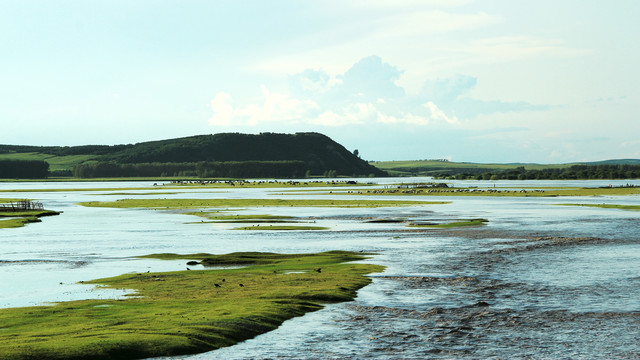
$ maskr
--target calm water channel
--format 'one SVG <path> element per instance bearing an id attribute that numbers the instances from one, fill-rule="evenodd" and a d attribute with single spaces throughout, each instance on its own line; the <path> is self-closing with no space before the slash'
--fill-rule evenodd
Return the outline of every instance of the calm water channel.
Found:
<path id="1" fill-rule="evenodd" d="M 427 358 L 533 358 L 585 359 L 600 358 L 640 359 L 640 212 L 597 208 L 556 206 L 563 203 L 640 205 L 640 196 L 616 197 L 529 198 L 489 197 L 398 197 L 403 199 L 452 201 L 448 204 L 368 209 L 266 207 L 236 210 L 241 214 L 294 215 L 330 228 L 326 231 L 256 232 L 229 231 L 235 224 L 199 224 L 200 219 L 173 211 L 79 207 L 81 201 L 104 201 L 128 198 L 323 198 L 337 195 L 296 194 L 284 189 L 147 189 L 151 182 L 67 183 L 0 183 L 0 198 L 28 198 L 43 202 L 46 208 L 64 213 L 21 228 L 0 230 L 0 307 L 14 307 L 88 298 L 110 298 L 124 295 L 126 291 L 108 291 L 77 283 L 81 281 L 132 272 L 182 270 L 185 261 L 139 260 L 136 255 L 166 252 L 176 253 L 258 251 L 293 253 L 338 250 L 369 251 L 379 254 L 366 261 L 387 266 L 386 272 L 372 275 L 374 283 L 360 290 L 356 301 L 330 305 L 321 310 L 286 322 L 278 329 L 242 343 L 208 353 L 171 359 L 206 359 Z M 402 223 L 371 223 L 367 220 L 384 218 L 437 221 L 478 218 L 489 219 L 487 226 L 444 230 L 411 229 Z M 640 185 L 640 181 L 500 182 L 456 182 L 456 186 L 488 186 L 505 187 Z M 418 182 L 426 179 L 366 179 L 382 187 L 394 182 Z"/>

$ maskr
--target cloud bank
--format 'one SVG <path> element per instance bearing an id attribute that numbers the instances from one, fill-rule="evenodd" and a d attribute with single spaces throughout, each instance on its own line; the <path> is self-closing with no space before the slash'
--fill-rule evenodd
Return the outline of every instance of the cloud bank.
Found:
<path id="1" fill-rule="evenodd" d="M 308 69 L 288 77 L 288 92 L 272 92 L 265 85 L 261 85 L 262 95 L 261 102 L 236 104 L 231 94 L 219 92 L 210 103 L 214 113 L 209 122 L 211 126 L 253 126 L 278 123 L 336 127 L 351 125 L 399 124 L 437 128 L 459 128 L 477 116 L 503 112 L 517 112 L 549 109 L 548 106 L 531 104 L 524 102 L 482 101 L 467 96 L 477 83 L 476 77 L 460 75 L 442 79 L 427 80 L 419 94 L 409 94 L 397 83 L 404 72 L 375 55 L 360 60 L 344 73 L 332 76 L 321 70 Z"/>

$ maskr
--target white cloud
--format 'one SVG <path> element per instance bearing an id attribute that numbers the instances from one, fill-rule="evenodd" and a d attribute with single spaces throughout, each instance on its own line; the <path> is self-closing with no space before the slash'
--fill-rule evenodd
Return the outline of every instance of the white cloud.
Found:
<path id="1" fill-rule="evenodd" d="M 232 103 L 232 98 L 230 94 L 223 92 L 219 92 L 214 98 L 211 102 L 211 107 L 214 113 L 213 117 L 209 121 L 209 125 L 222 126 L 231 125 L 234 114 L 234 111 Z"/>
<path id="2" fill-rule="evenodd" d="M 311 124 L 335 127 L 339 126 L 352 125 L 371 123 L 376 121 L 379 112 L 373 104 L 367 103 L 356 103 L 354 104 L 349 104 L 336 111 L 331 111 L 331 110 L 324 112 L 317 117 L 307 121 Z"/>
<path id="3" fill-rule="evenodd" d="M 430 111 L 432 120 L 438 122 L 444 122 L 450 124 L 456 124 L 459 122 L 456 116 L 448 116 L 432 102 L 429 102 L 424 105 Z"/>
<path id="4" fill-rule="evenodd" d="M 308 121 L 308 122 L 315 125 L 319 125 L 331 127 L 336 127 L 345 125 L 349 124 L 344 121 L 344 117 L 341 116 L 332 111 L 327 111 Z"/>
<path id="5" fill-rule="evenodd" d="M 212 117 L 209 121 L 210 125 L 218 126 L 237 125 L 242 125 L 253 126 L 265 123 L 274 122 L 296 122 L 308 116 L 308 114 L 319 107 L 314 101 L 294 99 L 285 94 L 271 92 L 262 84 L 261 89 L 264 100 L 262 104 L 250 104 L 246 106 L 235 108 L 232 103 L 232 96 L 224 92 L 218 93 L 211 102 L 211 107 L 214 113 Z"/>
<path id="6" fill-rule="evenodd" d="M 357 62 L 344 73 L 332 76 L 321 70 L 307 69 L 299 73 L 289 76 L 290 93 L 271 92 L 262 84 L 263 102 L 234 107 L 231 95 L 223 92 L 216 95 L 210 104 L 214 114 L 210 121 L 211 125 L 233 125 L 256 126 L 268 123 L 282 123 L 334 127 L 353 125 L 401 124 L 442 129 L 462 129 L 473 125 L 462 120 L 474 118 L 479 114 L 491 114 L 503 112 L 514 112 L 547 109 L 541 105 L 537 107 L 525 102 L 508 102 L 475 100 L 463 95 L 476 86 L 477 81 L 474 77 L 459 75 L 448 78 L 426 81 L 421 94 L 409 95 L 396 82 L 402 71 L 377 56 L 369 56 Z"/>

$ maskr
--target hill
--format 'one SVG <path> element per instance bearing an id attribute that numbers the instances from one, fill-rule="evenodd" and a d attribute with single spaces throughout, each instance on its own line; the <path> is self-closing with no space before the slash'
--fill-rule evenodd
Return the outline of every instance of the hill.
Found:
<path id="1" fill-rule="evenodd" d="M 304 133 L 288 134 L 264 133 L 257 135 L 233 133 L 220 133 L 222 134 L 203 135 L 125 145 L 91 145 L 70 147 L 9 145 L 0 145 L 0 159 L 23 160 L 43 160 L 51 165 L 51 171 L 55 174 L 68 174 L 72 171 L 82 177 L 105 176 L 148 176 L 207 175 L 224 177 L 235 174 L 244 177 L 303 176 L 307 175 L 360 176 L 386 176 L 385 172 L 371 165 L 328 137 L 318 133 Z"/>

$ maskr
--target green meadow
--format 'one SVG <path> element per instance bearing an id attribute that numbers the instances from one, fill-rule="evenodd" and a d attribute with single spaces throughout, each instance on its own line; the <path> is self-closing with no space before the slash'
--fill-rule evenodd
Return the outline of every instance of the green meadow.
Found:
<path id="1" fill-rule="evenodd" d="M 166 259 L 195 259 L 206 266 L 245 265 L 241 268 L 185 271 L 164 273 L 137 273 L 90 281 L 85 283 L 115 288 L 135 289 L 136 294 L 121 300 L 88 300 L 65 302 L 50 306 L 0 309 L 0 360 L 40 359 L 44 360 L 103 359 L 138 359 L 159 356 L 173 356 L 204 352 L 231 345 L 276 328 L 285 320 L 321 309 L 324 304 L 353 300 L 357 290 L 372 282 L 366 275 L 384 270 L 382 266 L 350 263 L 367 258 L 363 254 L 335 251 L 325 253 L 288 255 L 267 253 L 237 253 L 224 256 L 205 254 L 190 255 L 160 254 L 146 257 Z"/>

